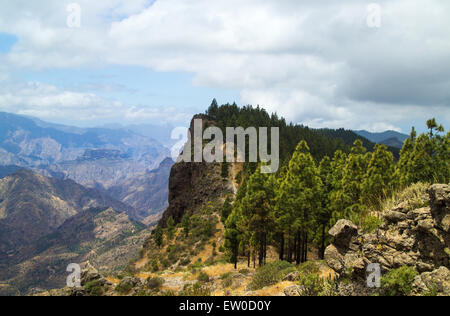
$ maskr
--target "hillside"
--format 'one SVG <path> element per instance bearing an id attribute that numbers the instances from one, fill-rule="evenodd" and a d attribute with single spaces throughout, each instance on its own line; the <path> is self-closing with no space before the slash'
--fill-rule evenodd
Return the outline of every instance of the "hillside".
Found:
<path id="1" fill-rule="evenodd" d="M 133 208 L 118 201 L 99 191 L 85 188 L 71 180 L 60 180 L 46 177 L 28 170 L 20 170 L 0 180 L 0 280 L 9 279 L 19 273 L 35 273 L 39 270 L 38 266 L 31 265 L 26 270 L 18 269 L 18 264 L 22 264 L 41 253 L 47 247 L 43 240 L 67 226 L 68 221 L 75 220 L 78 216 L 85 217 L 89 209 L 110 207 L 127 218 L 129 213 L 131 218 L 135 218 L 136 214 Z M 66 238 L 67 246 L 74 247 L 84 239 L 82 230 L 90 227 L 76 226 L 69 229 L 73 229 L 70 240 Z M 42 277 L 37 274 L 28 279 L 28 283 L 36 283 L 46 278 L 47 274 L 43 272 Z M 61 258 L 57 253 L 48 257 L 55 262 L 59 262 Z M 55 246 L 58 251 L 49 250 L 52 254 L 62 251 L 61 247 Z M 86 249 L 80 253 L 85 254 L 91 250 Z M 114 242 L 105 240 L 98 240 L 98 242 Z M 58 242 L 64 242 L 63 238 Z M 107 261 L 104 265 L 110 265 Z M 121 264 L 125 263 L 122 258 Z M 142 230 L 142 225 L 138 225 Z"/>
<path id="2" fill-rule="evenodd" d="M 23 294 L 41 289 L 64 287 L 68 273 L 66 271 L 67 266 L 72 263 L 80 263 L 88 261 L 102 273 L 111 273 L 123 269 L 131 259 L 136 256 L 136 251 L 150 234 L 143 225 L 133 221 L 124 213 L 119 213 L 110 208 L 105 209 L 92 208 L 81 212 L 67 220 L 53 232 L 38 239 L 22 248 L 16 256 L 20 258 L 16 264 L 9 264 L 1 269 L 0 276 L 0 283 L 6 284 L 9 291 L 13 289 Z M 0 285 L 0 293 L 5 294 L 2 290 Z"/>
<path id="3" fill-rule="evenodd" d="M 174 163 L 171 158 L 166 158 L 157 169 L 138 175 L 131 177 L 113 186 L 106 191 L 111 196 L 112 196 L 133 207 L 137 212 L 137 217 L 146 224 L 154 223 L 165 209 L 167 208 L 168 204 L 169 180 L 171 169 Z"/>

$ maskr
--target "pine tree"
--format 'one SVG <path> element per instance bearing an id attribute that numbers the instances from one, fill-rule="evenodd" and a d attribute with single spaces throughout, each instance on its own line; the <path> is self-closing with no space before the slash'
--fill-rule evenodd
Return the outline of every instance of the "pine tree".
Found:
<path id="1" fill-rule="evenodd" d="M 153 235 L 155 243 L 158 246 L 156 247 L 161 247 L 163 242 L 163 240 L 164 232 L 161 226 L 158 226 L 155 230 L 154 235 Z"/>
<path id="2" fill-rule="evenodd" d="M 370 153 L 366 155 L 366 149 L 363 145 L 362 140 L 356 140 L 349 156 L 343 171 L 343 197 L 348 205 L 344 211 L 344 217 L 358 222 L 355 218 L 357 218 L 364 208 L 361 203 L 362 185 L 368 164 Z"/>
<path id="3" fill-rule="evenodd" d="M 411 131 L 410 136 L 405 142 L 400 152 L 400 156 L 395 172 L 394 179 L 396 188 L 401 188 L 406 186 L 411 183 L 412 183 L 412 179 L 410 179 L 411 173 L 409 169 L 409 163 L 412 158 L 414 148 L 417 136 L 417 133 L 414 126 Z"/>
<path id="4" fill-rule="evenodd" d="M 237 224 L 239 220 L 237 212 L 233 211 L 230 215 L 226 221 L 225 240 L 225 246 L 228 250 L 230 254 L 230 261 L 234 264 L 234 268 L 237 269 L 238 258 L 240 239 L 241 232 L 238 229 Z"/>
<path id="5" fill-rule="evenodd" d="M 324 259 L 325 248 L 327 243 L 329 224 L 332 217 L 332 213 L 333 211 L 330 204 L 330 195 L 333 190 L 332 164 L 331 160 L 327 155 L 322 160 L 319 166 L 319 170 L 321 179 L 323 184 L 323 189 L 321 199 L 321 207 L 317 215 L 318 232 L 317 233 L 320 239 L 319 244 L 319 258 Z"/>
<path id="6" fill-rule="evenodd" d="M 175 224 L 174 220 L 172 216 L 170 216 L 167 221 L 167 236 L 168 240 L 169 240 L 173 239 L 175 230 Z"/>
<path id="7" fill-rule="evenodd" d="M 373 206 L 378 208 L 381 204 L 382 199 L 388 197 L 393 191 L 392 184 L 395 167 L 393 154 L 387 150 L 386 145 L 375 145 L 375 151 L 371 154 L 371 158 L 364 178 L 363 185 L 362 202 L 366 205 Z"/>
<path id="8" fill-rule="evenodd" d="M 226 221 L 230 215 L 233 209 L 232 206 L 231 202 L 231 198 L 229 197 L 227 197 L 222 207 L 221 214 L 221 221 L 224 223 L 226 223 Z"/>
<path id="9" fill-rule="evenodd" d="M 247 192 L 241 203 L 241 210 L 243 219 L 247 226 L 248 231 L 252 233 L 252 236 L 258 248 L 258 262 L 261 267 L 265 263 L 267 250 L 267 246 L 270 241 L 270 231 L 274 228 L 273 205 L 275 194 L 273 186 L 270 182 L 272 178 L 266 174 L 261 173 L 259 166 L 255 173 L 250 178 L 247 184 Z"/>
<path id="10" fill-rule="evenodd" d="M 187 237 L 189 236 L 191 222 L 190 224 L 190 214 L 185 214 L 182 219 L 182 221 L 181 223 L 183 228 L 183 232 L 186 238 Z"/>
<path id="11" fill-rule="evenodd" d="M 307 254 L 309 238 L 314 224 L 314 220 L 317 213 L 321 207 L 321 203 L 320 199 L 322 190 L 322 183 L 319 172 L 309 151 L 309 147 L 305 141 L 301 141 L 298 145 L 289 164 L 289 169 L 280 189 L 280 194 L 278 200 L 278 209 L 283 211 L 283 221 L 286 226 L 287 233 L 289 237 L 289 247 L 288 260 L 292 261 L 293 254 L 297 263 L 304 262 L 307 260 Z"/>

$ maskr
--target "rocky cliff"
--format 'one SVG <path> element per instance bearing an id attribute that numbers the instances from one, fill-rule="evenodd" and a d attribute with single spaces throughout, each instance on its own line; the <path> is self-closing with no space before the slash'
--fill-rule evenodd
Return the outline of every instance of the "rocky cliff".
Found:
<path id="1" fill-rule="evenodd" d="M 326 249 L 325 258 L 327 263 L 339 276 L 341 281 L 339 285 L 341 295 L 364 295 L 373 294 L 377 290 L 371 290 L 366 286 L 367 268 L 370 264 L 379 264 L 383 275 L 395 269 L 407 266 L 415 269 L 419 274 L 414 280 L 412 294 L 419 294 L 428 291 L 435 291 L 439 294 L 450 295 L 450 185 L 437 184 L 430 187 L 427 191 L 428 196 L 418 201 L 404 201 L 398 205 L 382 214 L 384 222 L 374 233 L 366 234 L 362 233 L 355 224 L 346 220 L 340 220 L 329 232 L 334 238 L 333 243 Z"/>

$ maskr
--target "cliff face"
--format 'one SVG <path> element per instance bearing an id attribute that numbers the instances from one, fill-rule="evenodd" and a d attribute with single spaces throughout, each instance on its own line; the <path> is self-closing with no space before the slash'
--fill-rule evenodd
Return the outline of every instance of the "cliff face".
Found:
<path id="1" fill-rule="evenodd" d="M 341 284 L 342 295 L 353 295 L 370 294 L 370 290 L 365 286 L 367 266 L 372 263 L 379 264 L 383 275 L 394 269 L 406 266 L 414 268 L 420 274 L 414 281 L 414 294 L 434 289 L 439 293 L 449 295 L 450 289 L 450 186 L 438 184 L 432 186 L 427 190 L 429 206 L 421 207 L 409 201 L 400 204 L 383 214 L 384 224 L 373 234 L 363 234 L 351 221 L 341 220 L 329 232 L 334 238 L 334 242 L 326 249 L 325 258 L 328 265 L 339 274 L 341 278 L 348 278 L 350 273 L 351 283 Z"/>
<path id="2" fill-rule="evenodd" d="M 169 182 L 169 206 L 163 215 L 159 225 L 165 226 L 169 217 L 173 218 L 175 223 L 179 223 L 184 215 L 188 211 L 194 211 L 209 201 L 214 201 L 219 197 L 228 195 L 233 193 L 232 179 L 223 179 L 221 173 L 221 163 L 209 163 L 203 162 L 199 163 L 191 162 L 178 162 L 172 167 Z M 202 115 L 195 115 L 191 123 L 190 131 L 193 138 L 194 132 L 193 124 L 195 119 L 202 119 L 203 127 L 216 125 L 213 121 L 208 120 L 206 116 Z"/>

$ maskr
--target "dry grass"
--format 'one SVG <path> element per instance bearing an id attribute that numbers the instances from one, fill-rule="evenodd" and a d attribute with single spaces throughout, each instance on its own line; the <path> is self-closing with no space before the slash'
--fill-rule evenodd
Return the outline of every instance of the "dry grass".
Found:
<path id="1" fill-rule="evenodd" d="M 410 208 L 414 209 L 415 208 L 423 207 L 427 201 L 427 196 L 426 191 L 429 187 L 429 184 L 425 183 L 421 183 L 419 182 L 397 192 L 391 198 L 385 199 L 382 203 L 382 210 L 389 210 L 397 206 L 402 203 L 406 202 Z"/>

